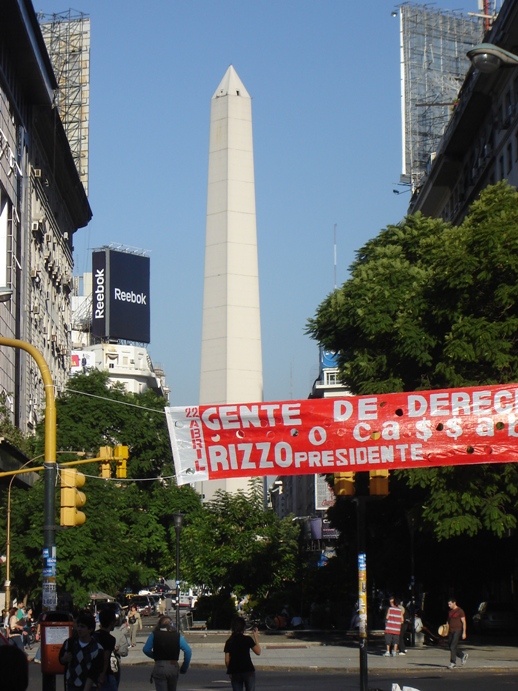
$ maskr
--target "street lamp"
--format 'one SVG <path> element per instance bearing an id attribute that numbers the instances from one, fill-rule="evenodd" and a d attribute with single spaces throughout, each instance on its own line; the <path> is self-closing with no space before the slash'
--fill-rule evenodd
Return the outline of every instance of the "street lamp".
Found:
<path id="1" fill-rule="evenodd" d="M 493 73 L 501 67 L 518 67 L 518 56 L 511 53 L 496 45 L 488 43 L 482 43 L 475 46 L 466 54 L 476 69 L 484 73 Z"/>
<path id="2" fill-rule="evenodd" d="M 178 511 L 177 513 L 173 514 L 174 522 L 174 526 L 176 534 L 176 628 L 179 633 L 180 629 L 180 535 L 183 525 L 184 515 Z"/>

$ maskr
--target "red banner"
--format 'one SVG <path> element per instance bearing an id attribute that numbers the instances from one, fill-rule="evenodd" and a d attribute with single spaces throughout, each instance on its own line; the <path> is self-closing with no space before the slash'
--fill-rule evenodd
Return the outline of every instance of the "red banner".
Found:
<path id="1" fill-rule="evenodd" d="M 403 469 L 466 464 L 514 462 L 518 460 L 518 384 L 459 389 L 453 389 L 379 395 L 273 402 L 166 408 L 178 483 L 237 477 L 312 474 L 383 469 Z"/>

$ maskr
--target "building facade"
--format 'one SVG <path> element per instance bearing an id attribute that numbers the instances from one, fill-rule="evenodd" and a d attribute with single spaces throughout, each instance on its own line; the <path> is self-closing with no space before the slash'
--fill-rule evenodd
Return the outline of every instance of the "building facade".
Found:
<path id="1" fill-rule="evenodd" d="M 436 152 L 431 158 L 426 174 L 410 200 L 409 214 L 420 211 L 427 216 L 440 218 L 458 225 L 467 214 L 470 206 L 485 187 L 504 179 L 518 188 L 518 69 L 501 68 L 492 73 L 482 73 L 471 66 L 466 56 L 466 76 L 448 126 Z M 483 40 L 515 53 L 518 45 L 518 0 L 505 0 L 496 19 Z"/>
<path id="2" fill-rule="evenodd" d="M 31 0 L 3 0 L 0 32 L 0 333 L 5 337 L 27 341 L 39 350 L 45 359 L 56 387 L 64 386 L 69 376 L 73 238 L 76 231 L 89 223 L 92 213 L 72 155 L 65 131 L 54 104 L 57 84 Z M 0 347 L 0 392 L 12 416 L 13 421 L 23 432 L 30 432 L 44 413 L 45 393 L 38 366 L 23 350 Z"/>

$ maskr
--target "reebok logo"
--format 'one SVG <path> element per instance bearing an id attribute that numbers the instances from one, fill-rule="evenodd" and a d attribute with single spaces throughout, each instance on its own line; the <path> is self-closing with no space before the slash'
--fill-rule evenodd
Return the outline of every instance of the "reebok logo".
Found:
<path id="1" fill-rule="evenodd" d="M 97 269 L 95 275 L 95 289 L 94 293 L 96 306 L 94 314 L 94 319 L 103 319 L 105 315 L 105 269 Z"/>
<path id="2" fill-rule="evenodd" d="M 134 303 L 142 305 L 147 305 L 147 295 L 143 293 L 136 294 L 132 291 L 127 292 L 122 291 L 118 288 L 114 288 L 114 299 L 126 302 Z"/>

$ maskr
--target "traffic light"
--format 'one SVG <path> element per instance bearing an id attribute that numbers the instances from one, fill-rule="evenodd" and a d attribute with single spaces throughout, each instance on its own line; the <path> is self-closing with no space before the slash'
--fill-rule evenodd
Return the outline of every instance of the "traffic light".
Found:
<path id="1" fill-rule="evenodd" d="M 86 520 L 86 516 L 82 511 L 78 511 L 77 507 L 85 506 L 86 498 L 85 494 L 77 489 L 85 484 L 85 475 L 72 468 L 61 468 L 61 499 L 60 526 L 70 526 L 83 525 Z"/>
<path id="2" fill-rule="evenodd" d="M 110 460 L 113 456 L 113 451 L 112 447 L 108 446 L 104 446 L 99 448 L 99 457 L 107 460 L 100 462 L 100 476 L 103 478 L 111 478 L 111 469 Z"/>
<path id="3" fill-rule="evenodd" d="M 355 492 L 355 488 L 354 484 L 355 474 L 354 472 L 343 472 L 334 474 L 333 493 L 337 496 L 354 496 Z"/>
<path id="4" fill-rule="evenodd" d="M 389 470 L 381 469 L 369 472 L 369 494 L 372 496 L 387 496 L 389 493 Z"/>
<path id="5" fill-rule="evenodd" d="M 116 478 L 127 478 L 127 460 L 129 456 L 129 450 L 128 446 L 122 445 L 116 445 L 114 449 L 114 458 L 116 462 Z"/>

